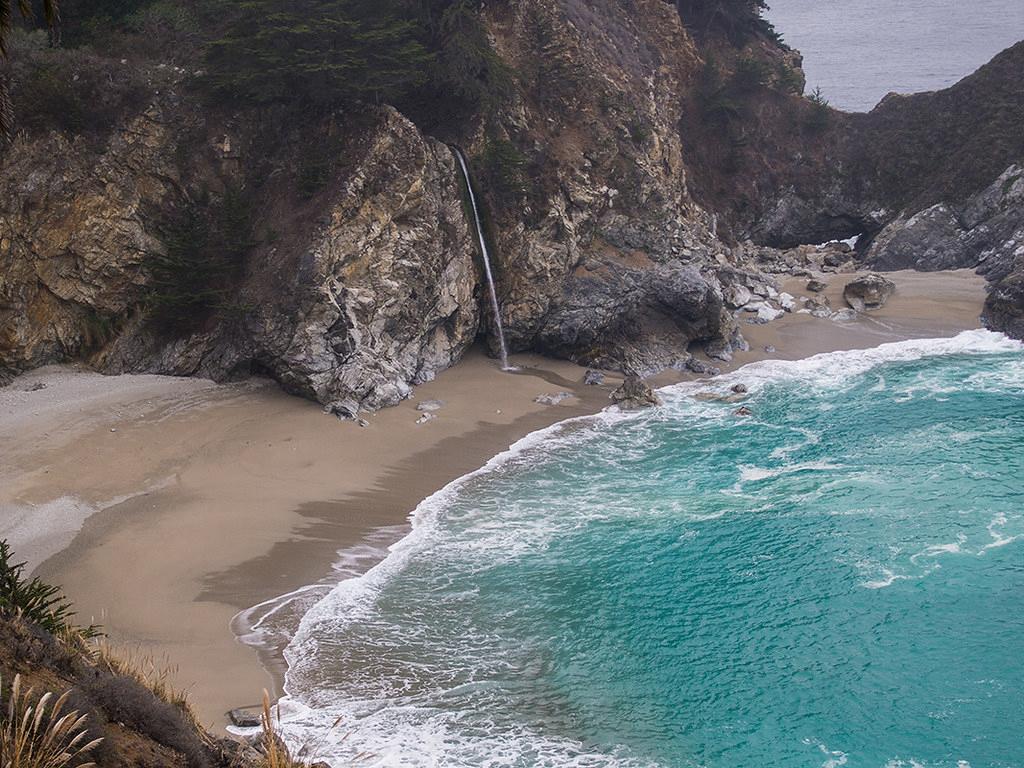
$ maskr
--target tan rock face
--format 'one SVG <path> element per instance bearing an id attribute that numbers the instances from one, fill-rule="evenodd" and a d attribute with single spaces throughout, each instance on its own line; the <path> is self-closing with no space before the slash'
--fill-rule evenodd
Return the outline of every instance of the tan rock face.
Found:
<path id="1" fill-rule="evenodd" d="M 448 147 L 423 135 L 394 110 L 382 110 L 366 136 L 360 137 L 350 171 L 335 189 L 328 190 L 321 222 L 279 246 L 257 249 L 238 290 L 239 303 L 249 308 L 245 316 L 175 341 L 158 338 L 138 308 L 148 281 L 146 257 L 164 251 L 158 230 L 163 214 L 189 193 L 181 183 L 183 155 L 176 146 L 184 126 L 169 127 L 156 106 L 126 125 L 101 151 L 92 151 L 57 134 L 16 146 L 4 156 L 0 195 L 0 369 L 11 371 L 88 354 L 101 369 L 117 372 L 156 372 L 224 378 L 257 368 L 271 373 L 292 391 L 316 399 L 341 415 L 394 403 L 408 395 L 410 383 L 428 379 L 457 360 L 475 337 L 478 323 L 477 276 L 469 227 L 464 213 L 453 158 Z M 188 171 L 209 176 L 220 157 L 205 146 L 189 146 Z"/>
<path id="2" fill-rule="evenodd" d="M 683 362 L 690 339 L 717 337 L 724 322 L 716 284 L 706 268 L 714 239 L 710 217 L 694 203 L 688 192 L 679 127 L 683 84 L 699 67 L 695 47 L 672 6 L 658 0 L 604 0 L 596 5 L 575 0 L 528 0 L 486 7 L 484 18 L 499 55 L 520 76 L 514 99 L 498 118 L 499 131 L 531 159 L 528 193 L 518 200 L 491 201 L 497 232 L 498 283 L 508 338 L 513 349 L 532 348 L 587 364 L 654 370 Z M 695 302 L 679 313 L 679 291 L 667 302 L 657 295 L 661 287 L 684 283 Z M 477 155 L 484 154 L 491 137 L 478 140 Z"/>
<path id="3" fill-rule="evenodd" d="M 164 247 L 149 228 L 150 212 L 158 210 L 177 192 L 173 135 L 156 108 L 141 115 L 114 136 L 102 152 L 94 152 L 81 141 L 72 142 L 56 133 L 34 143 L 20 139 L 0 158 L 0 369 L 20 369 L 79 354 L 103 342 L 108 320 L 125 312 L 137 299 L 145 278 L 139 269 L 144 254 Z"/>
<path id="4" fill-rule="evenodd" d="M 368 133 L 352 147 L 352 167 L 336 189 L 328 189 L 320 225 L 280 246 L 257 248 L 239 291 L 240 303 L 250 308 L 244 318 L 168 346 L 159 344 L 143 326 L 123 334 L 104 355 L 104 366 L 113 371 L 147 371 L 206 375 L 218 379 L 256 369 L 269 372 L 289 390 L 318 401 L 341 416 L 393 404 L 408 396 L 411 383 L 427 380 L 456 361 L 475 338 L 479 320 L 478 279 L 470 230 L 463 208 L 454 158 L 448 147 L 421 134 L 410 122 L 392 109 L 383 109 Z"/>
<path id="5" fill-rule="evenodd" d="M 395 403 L 408 395 L 410 382 L 428 380 L 458 359 L 475 338 L 478 322 L 477 277 L 470 229 L 462 205 L 455 161 L 448 146 L 424 137 L 400 114 L 388 109 L 365 154 L 330 211 L 330 222 L 310 243 L 313 276 L 309 281 L 310 300 L 302 308 L 275 365 L 283 376 L 339 411 L 353 414 L 358 407 L 374 408 Z M 284 339 L 271 335 L 264 343 L 274 353 Z"/>

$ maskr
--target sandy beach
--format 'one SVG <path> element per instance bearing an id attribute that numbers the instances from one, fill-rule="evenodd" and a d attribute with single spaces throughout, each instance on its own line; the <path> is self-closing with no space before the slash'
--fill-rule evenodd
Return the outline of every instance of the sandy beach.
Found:
<path id="1" fill-rule="evenodd" d="M 371 553 L 402 535 L 409 512 L 427 495 L 477 467 L 521 437 L 561 419 L 601 410 L 620 377 L 610 376 L 602 387 L 582 386 L 583 368 L 530 355 L 512 356 L 520 371 L 508 374 L 474 348 L 459 365 L 416 389 L 413 399 L 366 417 L 367 425 L 338 421 L 315 404 L 284 394 L 271 382 L 257 380 L 220 386 L 208 381 L 152 376 L 107 377 L 72 367 L 48 367 L 21 376 L 0 392 L 0 532 L 40 576 L 62 585 L 78 609 L 80 622 L 100 622 L 114 642 L 136 646 L 175 666 L 177 683 L 188 690 L 201 718 L 212 726 L 224 725 L 226 709 L 257 703 L 264 688 L 274 689 L 275 679 L 228 627 L 240 610 L 330 576 L 338 551 L 366 544 Z M 741 326 L 751 348 L 720 367 L 730 369 L 763 358 L 797 359 L 821 352 L 868 347 L 899 339 L 946 336 L 977 326 L 984 296 L 983 281 L 968 271 L 952 273 L 892 273 L 899 289 L 883 309 L 844 323 L 792 313 L 769 324 Z M 850 275 L 826 275 L 832 308 L 844 307 L 840 292 Z M 417 402 L 442 400 L 434 418 L 421 424 Z M 537 395 L 566 391 L 573 395 L 555 406 L 534 402 Z M 791 279 L 782 288 L 798 297 L 806 294 L 806 279 Z M 679 373 L 657 377 L 658 385 L 680 380 Z"/>

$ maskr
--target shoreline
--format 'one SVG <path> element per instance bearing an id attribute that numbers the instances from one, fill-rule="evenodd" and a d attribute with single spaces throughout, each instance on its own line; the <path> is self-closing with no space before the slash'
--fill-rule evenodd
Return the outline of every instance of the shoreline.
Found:
<path id="1" fill-rule="evenodd" d="M 258 383 L 220 386 L 205 382 L 187 395 L 174 387 L 140 400 L 137 393 L 84 403 L 86 414 L 62 423 L 64 442 L 43 437 L 54 430 L 54 414 L 18 412 L 17 429 L 0 406 L 0 448 L 16 459 L 0 475 L 6 481 L 0 509 L 72 496 L 94 506 L 109 498 L 116 501 L 90 514 L 69 543 L 35 569 L 41 576 L 63 584 L 85 622 L 91 616 L 105 625 L 115 641 L 133 644 L 176 665 L 178 685 L 189 688 L 203 723 L 223 727 L 225 710 L 255 703 L 263 686 L 279 691 L 283 659 L 272 650 L 254 665 L 252 649 L 236 641 L 228 626 L 244 610 L 302 588 L 361 573 L 386 556 L 386 547 L 406 535 L 410 512 L 435 491 L 476 470 L 523 437 L 567 419 L 601 411 L 618 377 L 599 387 L 582 386 L 583 367 L 530 355 L 512 356 L 522 370 L 509 375 L 475 349 L 456 366 L 416 389 L 414 399 L 369 416 L 367 429 L 323 415 L 319 407 Z M 740 325 L 752 348 L 727 363 L 712 362 L 726 372 L 760 359 L 801 359 L 821 352 L 872 347 L 887 341 L 950 335 L 979 326 L 984 281 L 963 270 L 957 273 L 891 273 L 899 288 L 885 308 L 846 324 L 791 313 L 767 325 Z M 417 426 L 417 401 L 445 400 L 435 419 Z M 827 274 L 833 308 L 844 306 L 838 296 L 852 274 Z M 564 391 L 575 396 L 553 407 L 534 403 L 536 395 Z M 698 377 L 669 372 L 651 380 L 656 387 Z M 124 378 L 81 373 L 73 376 L 104 379 L 103 391 L 116 390 Z M 12 387 L 47 380 L 53 369 L 21 376 Z M 806 278 L 784 279 L 782 288 L 800 297 Z M 348 570 L 334 568 L 341 551 L 356 555 Z M 39 475 L 44 469 L 62 476 L 57 483 Z M 111 492 L 119 486 L 129 494 L 122 500 Z"/>

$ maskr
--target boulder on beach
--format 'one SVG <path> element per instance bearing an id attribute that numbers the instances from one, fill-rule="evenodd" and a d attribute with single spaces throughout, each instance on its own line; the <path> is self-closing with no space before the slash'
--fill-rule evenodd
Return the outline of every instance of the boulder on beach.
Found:
<path id="1" fill-rule="evenodd" d="M 660 405 L 661 401 L 654 393 L 650 386 L 638 376 L 630 375 L 624 380 L 621 386 L 610 395 L 610 399 L 622 408 L 642 408 Z"/>
<path id="2" fill-rule="evenodd" d="M 603 385 L 605 376 L 602 372 L 592 369 L 588 369 L 585 373 L 583 381 L 584 385 L 593 386 Z"/>
<path id="3" fill-rule="evenodd" d="M 845 286 L 843 295 L 846 302 L 855 310 L 859 312 L 881 308 L 895 291 L 896 287 L 894 282 L 876 273 L 872 273 L 853 280 Z"/>
<path id="4" fill-rule="evenodd" d="M 806 287 L 807 290 L 814 293 L 820 293 L 826 290 L 829 285 L 825 282 L 814 277 L 807 282 Z"/>
<path id="5" fill-rule="evenodd" d="M 258 707 L 241 707 L 230 710 L 227 714 L 230 721 L 234 726 L 241 728 L 257 728 L 261 726 L 262 722 L 262 710 Z"/>

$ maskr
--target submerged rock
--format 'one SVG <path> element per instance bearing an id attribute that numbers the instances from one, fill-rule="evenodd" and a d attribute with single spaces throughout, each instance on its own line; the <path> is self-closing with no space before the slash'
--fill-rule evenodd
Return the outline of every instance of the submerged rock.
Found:
<path id="1" fill-rule="evenodd" d="M 660 400 L 649 385 L 638 376 L 627 376 L 622 385 L 610 395 L 610 399 L 623 408 L 641 408 L 661 405 Z"/>
<path id="2" fill-rule="evenodd" d="M 894 282 L 876 273 L 871 273 L 852 281 L 845 286 L 843 295 L 846 302 L 855 310 L 859 312 L 878 309 L 882 307 L 897 289 Z"/>
<path id="3" fill-rule="evenodd" d="M 416 410 L 426 412 L 432 412 L 438 410 L 444 406 L 444 401 L 433 399 L 421 401 L 416 405 Z"/>

